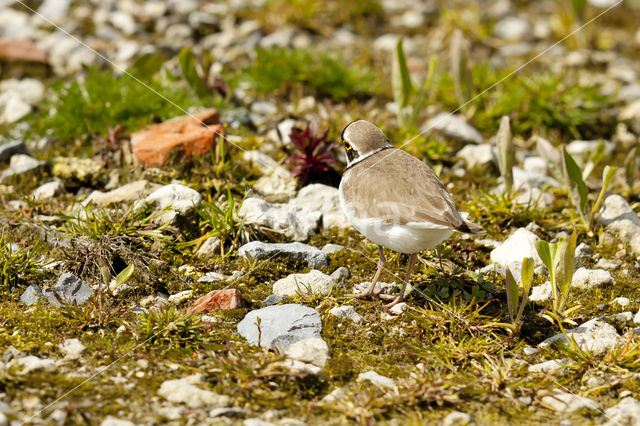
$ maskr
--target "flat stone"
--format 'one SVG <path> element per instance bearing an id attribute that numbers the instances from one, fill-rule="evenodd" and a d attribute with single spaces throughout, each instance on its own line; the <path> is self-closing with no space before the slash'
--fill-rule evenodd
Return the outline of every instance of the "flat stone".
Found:
<path id="1" fill-rule="evenodd" d="M 604 202 L 603 207 L 598 218 L 598 222 L 605 226 L 600 243 L 608 244 L 612 244 L 617 241 L 628 246 L 634 254 L 640 255 L 640 218 L 630 206 L 624 198 L 616 194 L 607 197 Z"/>
<path id="2" fill-rule="evenodd" d="M 525 19 L 515 16 L 509 16 L 497 21 L 494 27 L 494 32 L 497 37 L 510 40 L 520 40 L 530 35 L 531 29 L 529 22 Z"/>
<path id="3" fill-rule="evenodd" d="M 178 293 L 169 296 L 168 299 L 169 302 L 174 304 L 177 305 L 181 304 L 184 301 L 190 298 L 193 294 L 193 290 L 185 290 Z"/>
<path id="4" fill-rule="evenodd" d="M 249 312 L 237 326 L 238 333 L 246 338 L 250 344 L 265 347 L 279 346 L 282 350 L 286 350 L 291 344 L 297 341 L 309 338 L 321 338 L 322 321 L 319 313 L 314 309 L 298 304 L 286 304 L 284 305 L 270 306 Z"/>
<path id="5" fill-rule="evenodd" d="M 58 179 L 53 179 L 55 180 L 46 183 L 39 186 L 33 191 L 32 196 L 35 200 L 41 201 L 53 198 L 57 195 L 63 194 L 65 190 L 64 184 Z"/>
<path id="6" fill-rule="evenodd" d="M 230 399 L 227 395 L 221 395 L 211 391 L 202 389 L 195 384 L 200 383 L 201 379 L 197 376 L 191 376 L 184 378 L 164 381 L 161 385 L 157 393 L 167 400 L 174 403 L 181 403 L 185 404 L 191 408 L 196 408 L 207 407 L 211 408 L 216 407 L 223 407 L 229 405 Z"/>
<path id="7" fill-rule="evenodd" d="M 322 212 L 310 210 L 304 207 L 299 207 L 290 203 L 289 204 L 269 203 L 264 200 L 254 197 L 250 197 L 245 199 L 238 212 L 238 216 L 247 224 L 262 226 L 281 232 L 287 237 L 299 241 L 305 240 L 316 233 L 322 216 Z"/>
<path id="8" fill-rule="evenodd" d="M 286 298 L 286 296 L 280 295 L 275 295 L 273 294 L 268 296 L 261 302 L 261 307 L 264 307 L 276 305 Z"/>
<path id="9" fill-rule="evenodd" d="M 146 180 L 138 180 L 127 184 L 107 192 L 93 191 L 81 204 L 85 206 L 92 204 L 98 207 L 104 207 L 112 204 L 130 202 L 142 199 L 162 186 L 152 183 Z"/>
<path id="10" fill-rule="evenodd" d="M 300 376 L 322 376 L 322 368 L 319 367 L 312 364 L 292 359 L 285 359 L 285 360 L 275 364 L 273 364 L 282 367 L 287 368 L 292 374 Z"/>
<path id="11" fill-rule="evenodd" d="M 260 177 L 253 186 L 253 190 L 265 200 L 272 203 L 282 203 L 287 202 L 296 195 L 297 185 L 297 181 L 285 167 L 278 166 L 268 175 Z"/>
<path id="12" fill-rule="evenodd" d="M 64 273 L 59 278 L 56 284 L 52 287 L 45 290 L 44 295 L 51 305 L 58 307 L 62 306 L 62 303 L 69 304 L 83 304 L 89 299 L 94 292 L 92 288 L 87 285 L 79 278 L 69 273 Z"/>
<path id="13" fill-rule="evenodd" d="M 605 415 L 608 421 L 602 425 L 604 426 L 632 425 L 636 426 L 639 424 L 640 416 L 640 402 L 631 396 L 628 396 L 624 398 L 617 404 L 605 410 Z"/>
<path id="14" fill-rule="evenodd" d="M 461 115 L 442 112 L 427 121 L 426 125 L 420 129 L 423 133 L 428 129 L 432 129 L 440 132 L 447 137 L 465 142 L 482 143 L 484 139 L 482 135 L 473 127 L 467 123 L 465 119 Z"/>
<path id="15" fill-rule="evenodd" d="M 58 156 L 53 158 L 52 174 L 64 180 L 72 180 L 83 183 L 96 183 L 103 170 L 102 164 L 95 160 L 88 158 L 64 157 Z"/>
<path id="16" fill-rule="evenodd" d="M 587 289 L 592 288 L 606 284 L 615 284 L 614 280 L 609 271 L 602 269 L 587 269 L 583 267 L 576 270 L 572 278 L 572 287 L 583 289 Z"/>
<path id="17" fill-rule="evenodd" d="M 143 130 L 133 133 L 131 137 L 131 146 L 132 152 L 137 161 L 143 163 L 148 167 L 162 167 L 168 159 L 171 152 L 178 149 L 182 150 L 185 156 L 203 156 L 214 147 L 219 140 L 224 136 L 224 128 L 219 124 L 219 115 L 217 109 L 213 108 L 196 113 L 175 118 L 159 124 L 152 125 Z"/>
<path id="18" fill-rule="evenodd" d="M 595 140 L 575 140 L 566 145 L 567 152 L 575 157 L 580 157 L 585 155 L 590 152 L 594 153 L 600 143 L 603 143 L 605 150 L 605 155 L 611 155 L 615 149 L 615 145 L 611 142 L 607 140 L 597 139 Z"/>
<path id="19" fill-rule="evenodd" d="M 330 294 L 333 288 L 337 286 L 335 280 L 329 276 L 317 270 L 313 269 L 309 273 L 297 274 L 292 274 L 275 282 L 272 289 L 273 294 L 287 296 L 294 296 L 298 294 L 312 293 L 319 294 L 326 296 Z"/>
<path id="20" fill-rule="evenodd" d="M 54 360 L 50 359 L 45 359 L 37 357 L 38 356 L 29 355 L 24 357 L 17 359 L 16 364 L 19 367 L 23 367 L 19 374 L 27 374 L 33 371 L 37 371 L 42 370 L 49 372 L 55 371 L 55 365 Z"/>
<path id="21" fill-rule="evenodd" d="M 551 393 L 551 395 L 544 396 L 541 401 L 544 405 L 553 410 L 567 414 L 584 411 L 590 411 L 601 412 L 600 407 L 598 403 L 588 398 L 579 396 L 562 391 L 558 389 L 554 389 Z"/>
<path id="22" fill-rule="evenodd" d="M 40 299 L 44 297 L 42 290 L 36 285 L 29 285 L 20 297 L 20 301 L 26 305 L 29 306 L 35 303 Z"/>
<path id="23" fill-rule="evenodd" d="M 398 388 L 397 387 L 393 379 L 379 374 L 374 371 L 367 371 L 367 372 L 359 374 L 357 380 L 359 382 L 368 381 L 380 387 L 394 390 Z"/>
<path id="24" fill-rule="evenodd" d="M 567 371 L 567 366 L 572 362 L 568 359 L 560 359 L 556 360 L 551 360 L 536 364 L 530 365 L 527 370 L 532 373 L 539 373 L 550 374 L 552 375 L 558 373 L 562 374 Z"/>
<path id="25" fill-rule="evenodd" d="M 8 162 L 13 155 L 18 154 L 28 155 L 28 151 L 26 145 L 23 141 L 16 140 L 0 144 L 0 163 Z"/>
<path id="26" fill-rule="evenodd" d="M 135 426 L 136 424 L 131 421 L 124 419 L 120 419 L 115 417 L 109 416 L 107 416 L 100 424 L 100 426 Z"/>
<path id="27" fill-rule="evenodd" d="M 580 325 L 573 329 L 566 330 L 567 336 L 573 337 L 577 344 L 582 350 L 591 352 L 595 355 L 599 355 L 604 353 L 619 343 L 620 339 L 615 327 L 605 322 L 598 318 L 595 318 Z M 570 344 L 564 334 L 558 334 L 548 338 L 537 346 L 544 347 L 551 345 L 554 341 L 560 341 L 566 344 Z"/>
<path id="28" fill-rule="evenodd" d="M 221 274 L 217 272 L 207 272 L 196 281 L 201 282 L 207 282 L 205 283 L 213 282 L 217 282 L 221 281 L 225 279 L 224 275 Z"/>
<path id="29" fill-rule="evenodd" d="M 149 195 L 145 199 L 145 203 L 155 205 L 155 211 L 169 210 L 159 215 L 155 218 L 156 223 L 172 223 L 176 221 L 178 217 L 187 217 L 193 214 L 195 208 L 200 206 L 203 197 L 196 191 L 189 187 L 179 184 L 170 184 L 161 187 Z"/>
<path id="30" fill-rule="evenodd" d="M 285 353 L 288 358 L 312 364 L 323 369 L 329 357 L 329 348 L 326 342 L 320 338 L 308 338 L 292 343 L 286 351 Z"/>
<path id="31" fill-rule="evenodd" d="M 524 228 L 519 228 L 514 232 L 503 242 L 490 253 L 490 258 L 492 262 L 505 267 L 510 267 L 515 264 L 521 264 L 525 257 L 531 257 L 535 264 L 541 265 L 542 261 L 539 256 L 535 247 L 536 242 L 540 239 L 532 232 Z"/>
<path id="32" fill-rule="evenodd" d="M 328 255 L 336 253 L 343 250 L 346 250 L 345 246 L 338 244 L 329 243 L 325 245 L 324 245 L 321 250 L 322 252 Z"/>
<path id="33" fill-rule="evenodd" d="M 318 268 L 327 266 L 328 262 L 328 256 L 320 250 L 312 246 L 298 242 L 288 243 L 266 243 L 258 241 L 254 241 L 244 245 L 239 249 L 238 254 L 245 259 L 249 257 L 257 260 L 266 258 L 270 258 L 276 255 L 284 256 L 293 259 L 306 261 L 308 265 L 313 268 Z"/>
<path id="34" fill-rule="evenodd" d="M 342 319 L 349 319 L 357 323 L 363 323 L 364 319 L 361 315 L 357 313 L 354 307 L 349 305 L 342 305 L 344 306 L 339 306 L 332 308 L 329 312 L 329 314 Z"/>
<path id="35" fill-rule="evenodd" d="M 242 307 L 242 293 L 237 289 L 222 289 L 220 290 L 214 290 L 201 297 L 192 304 L 187 310 L 188 312 L 195 313 L 204 313 L 213 312 L 218 309 L 226 310 L 235 309 Z"/>
<path id="36" fill-rule="evenodd" d="M 65 339 L 59 346 L 59 348 L 64 357 L 65 360 L 75 360 L 80 359 L 82 355 L 86 348 L 77 338 L 72 338 L 70 339 Z"/>
<path id="37" fill-rule="evenodd" d="M 22 154 L 16 154 L 11 157 L 9 167 L 0 173 L 0 183 L 7 182 L 12 178 L 19 175 L 24 175 L 28 173 L 35 173 L 41 172 L 47 163 L 44 161 L 39 161 L 32 157 Z"/>
<path id="38" fill-rule="evenodd" d="M 337 282 L 340 282 L 349 278 L 350 278 L 350 272 L 348 268 L 344 266 L 342 266 L 338 268 L 330 275 L 331 278 Z"/>
<path id="39" fill-rule="evenodd" d="M 497 161 L 495 150 L 491 144 L 482 144 L 476 145 L 470 144 L 463 147 L 456 155 L 456 157 L 461 158 L 465 162 L 468 169 L 472 169 L 478 167 L 485 167 L 491 164 L 495 164 Z"/>
<path id="40" fill-rule="evenodd" d="M 613 299 L 611 303 L 616 304 L 622 307 L 628 306 L 630 304 L 630 300 L 626 297 L 618 297 L 614 299 Z"/>
<path id="41" fill-rule="evenodd" d="M 213 236 L 206 239 L 200 246 L 196 252 L 196 255 L 200 258 L 211 258 L 217 256 L 215 255 L 220 255 L 221 250 L 222 242 L 219 237 Z"/>
<path id="42" fill-rule="evenodd" d="M 470 414 L 458 411 L 453 411 L 447 415 L 442 421 L 442 426 L 461 426 L 468 425 L 473 423 L 473 418 Z"/>
<path id="43" fill-rule="evenodd" d="M 8 62 L 28 62 L 46 64 L 47 62 L 47 56 L 33 41 L 26 39 L 14 39 L 0 38 L 0 59 L 4 59 Z"/>

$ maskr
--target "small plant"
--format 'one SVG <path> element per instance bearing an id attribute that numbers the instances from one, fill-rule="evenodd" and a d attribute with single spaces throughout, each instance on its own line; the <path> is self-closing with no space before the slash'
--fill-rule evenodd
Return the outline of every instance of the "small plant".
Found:
<path id="1" fill-rule="evenodd" d="M 510 121 L 508 116 L 503 116 L 501 119 L 499 129 L 496 137 L 496 141 L 498 153 L 498 157 L 499 169 L 505 185 L 505 193 L 511 194 L 513 189 L 513 166 L 515 159 L 515 154 L 510 125 Z"/>
<path id="2" fill-rule="evenodd" d="M 257 49 L 255 62 L 243 70 L 244 79 L 249 81 L 256 90 L 261 93 L 269 93 L 277 91 L 288 93 L 294 89 L 295 82 L 310 89 L 318 96 L 331 98 L 336 101 L 346 100 L 369 95 L 375 93 L 375 78 L 369 69 L 364 67 L 346 66 L 343 60 L 335 58 L 326 52 L 304 49 L 270 48 L 272 49 Z"/>
<path id="3" fill-rule="evenodd" d="M 36 257 L 39 252 L 39 247 L 35 243 L 30 249 L 17 247 L 5 239 L 4 228 L 0 236 L 0 290 L 7 291 L 25 279 L 26 276 L 36 276 L 41 274 L 41 269 Z"/>
<path id="4" fill-rule="evenodd" d="M 552 290 L 552 310 L 545 313 L 545 317 L 550 320 L 555 321 L 562 327 L 563 322 L 574 323 L 565 318 L 580 307 L 579 305 L 565 310 L 565 306 L 568 296 L 574 272 L 575 265 L 576 231 L 574 230 L 569 238 L 560 238 L 557 243 L 551 243 L 540 240 L 536 242 L 536 249 L 541 259 L 547 268 L 549 274 Z"/>
<path id="5" fill-rule="evenodd" d="M 320 132 L 319 125 L 316 121 L 310 121 L 304 130 L 298 127 L 293 127 L 290 136 L 296 147 L 303 152 L 295 154 L 286 161 L 294 165 L 292 175 L 298 178 L 301 184 L 305 185 L 313 181 L 320 181 L 326 178 L 326 175 L 333 170 L 331 166 L 337 159 L 329 152 L 335 145 L 335 143 L 327 141 L 328 128 Z"/>
<path id="6" fill-rule="evenodd" d="M 595 216 L 599 210 L 604 200 L 604 195 L 618 168 L 606 165 L 604 168 L 602 178 L 602 186 L 599 194 L 595 202 L 590 203 L 588 198 L 589 194 L 582 172 L 573 157 L 563 147 L 563 161 L 562 168 L 565 183 L 567 187 L 570 200 L 578 212 L 581 222 L 588 232 L 591 232 Z"/>
<path id="7" fill-rule="evenodd" d="M 521 277 L 523 293 L 521 300 L 519 296 L 519 287 L 509 268 L 506 268 L 505 281 L 505 285 L 509 315 L 511 320 L 511 324 L 496 324 L 507 327 L 513 335 L 517 335 L 520 330 L 522 316 L 529 297 L 533 278 L 533 259 L 529 257 L 523 259 L 522 264 Z"/>
<path id="8" fill-rule="evenodd" d="M 225 81 L 211 73 L 211 66 L 213 62 L 213 57 L 207 53 L 203 55 L 199 64 L 195 56 L 190 48 L 184 47 L 179 54 L 178 59 L 182 74 L 189 85 L 199 98 L 205 100 L 213 96 L 215 89 L 223 98 L 228 94 L 229 90 L 228 86 Z"/>
<path id="9" fill-rule="evenodd" d="M 418 114 L 423 110 L 428 99 L 429 90 L 437 65 L 437 57 L 432 57 L 429 63 L 429 67 L 428 74 L 420 88 L 416 90 L 410 76 L 405 54 L 403 48 L 403 40 L 399 39 L 396 46 L 396 54 L 393 59 L 391 77 L 393 97 L 395 103 L 397 107 L 397 117 L 400 125 L 404 126 L 417 127 L 417 122 Z M 411 105 L 411 95 L 416 92 Z M 409 105 L 411 108 L 408 112 Z"/>
<path id="10" fill-rule="evenodd" d="M 196 315 L 187 313 L 183 313 L 174 306 L 167 307 L 155 307 L 140 316 L 139 322 L 136 331 L 138 338 L 148 344 L 166 346 L 171 349 L 178 348 L 184 348 L 193 349 L 197 348 L 200 343 L 206 340 L 206 336 L 200 318 Z"/>

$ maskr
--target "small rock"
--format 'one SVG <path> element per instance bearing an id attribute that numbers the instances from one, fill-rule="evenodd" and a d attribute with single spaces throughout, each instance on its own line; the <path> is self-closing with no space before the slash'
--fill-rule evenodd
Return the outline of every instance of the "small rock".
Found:
<path id="1" fill-rule="evenodd" d="M 167 400 L 174 403 L 183 403 L 192 408 L 198 408 L 210 406 L 228 406 L 230 400 L 228 396 L 218 394 L 208 390 L 203 390 L 194 384 L 202 381 L 196 376 L 191 376 L 181 379 L 163 381 L 157 393 Z"/>
<path id="2" fill-rule="evenodd" d="M 378 281 L 374 287 L 374 291 L 383 294 L 391 294 L 396 291 L 400 290 L 400 285 L 396 283 L 387 283 Z M 354 284 L 354 294 L 364 293 L 370 286 L 371 282 L 363 282 Z"/>
<path id="3" fill-rule="evenodd" d="M 19 367 L 23 367 L 19 374 L 27 374 L 33 371 L 43 370 L 47 372 L 51 372 L 55 370 L 55 365 L 54 360 L 50 359 L 43 359 L 32 355 L 22 357 L 16 360 L 16 365 Z"/>
<path id="4" fill-rule="evenodd" d="M 193 294 L 193 290 L 185 290 L 178 293 L 171 295 L 168 297 L 168 301 L 176 305 L 180 304 L 184 301 L 190 298 Z"/>
<path id="5" fill-rule="evenodd" d="M 292 359 L 287 359 L 277 364 L 288 369 L 289 369 L 292 374 L 303 376 L 311 375 L 312 376 L 318 376 L 322 375 L 322 369 L 312 364 Z"/>
<path id="6" fill-rule="evenodd" d="M 571 413 L 583 411 L 594 411 L 601 412 L 600 407 L 598 403 L 588 398 L 579 396 L 562 391 L 558 389 L 554 389 L 551 394 L 543 397 L 541 401 L 543 404 L 552 410 L 569 414 Z"/>
<path id="7" fill-rule="evenodd" d="M 497 161 L 494 149 L 491 144 L 483 144 L 475 145 L 469 144 L 462 148 L 455 156 L 465 161 L 468 169 L 472 169 L 478 167 L 485 167 L 491 164 L 495 164 Z"/>
<path id="8" fill-rule="evenodd" d="M 640 324 L 640 309 L 635 315 L 633 318 L 633 322 L 636 324 Z"/>
<path id="9" fill-rule="evenodd" d="M 340 251 L 345 250 L 345 247 L 342 245 L 329 243 L 322 247 L 321 251 L 326 254 L 328 255 L 336 253 Z"/>
<path id="10" fill-rule="evenodd" d="M 86 348 L 76 337 L 71 339 L 65 339 L 62 344 L 59 345 L 60 350 L 64 355 L 65 360 L 74 360 L 79 359 Z"/>
<path id="11" fill-rule="evenodd" d="M 640 255 L 640 218 L 630 206 L 625 199 L 619 195 L 615 194 L 609 196 L 605 199 L 603 207 L 598 218 L 598 222 L 605 226 L 600 243 L 611 244 L 617 239 L 620 243 L 625 244 L 637 255 Z"/>
<path id="12" fill-rule="evenodd" d="M 237 326 L 238 333 L 247 339 L 250 344 L 265 347 L 279 346 L 282 350 L 286 350 L 294 342 L 308 338 L 321 338 L 322 321 L 319 313 L 313 309 L 299 304 L 286 304 L 263 308 L 249 312 Z"/>
<path id="13" fill-rule="evenodd" d="M 84 303 L 90 298 L 94 291 L 92 288 L 87 285 L 79 278 L 69 273 L 64 273 L 59 278 L 56 284 L 52 287 L 45 290 L 44 295 L 51 305 L 58 307 L 62 306 L 62 304 L 73 304 L 75 303 L 79 305 Z"/>
<path id="14" fill-rule="evenodd" d="M 81 203 L 84 206 L 92 204 L 98 207 L 104 207 L 113 204 L 126 202 L 130 202 L 144 198 L 152 192 L 160 188 L 160 185 L 154 184 L 146 180 L 140 180 L 131 182 L 108 192 L 94 191 Z"/>
<path id="15" fill-rule="evenodd" d="M 538 345 L 540 347 L 547 347 L 556 341 L 560 341 L 568 345 L 570 344 L 567 340 L 567 336 L 571 337 L 575 340 L 577 345 L 584 351 L 588 351 L 595 355 L 599 355 L 604 353 L 619 343 L 620 337 L 614 327 L 598 318 L 595 318 L 580 325 L 573 329 L 566 330 L 566 336 L 563 334 L 558 334 L 547 339 Z"/>
<path id="16" fill-rule="evenodd" d="M 600 259 L 599 259 L 595 266 L 597 268 L 611 270 L 616 270 L 621 266 L 622 262 L 618 259 L 610 260 L 602 258 Z"/>
<path id="17" fill-rule="evenodd" d="M 618 297 L 614 299 L 613 298 L 612 303 L 617 304 L 622 307 L 628 306 L 630 304 L 630 300 L 628 298 L 624 297 Z"/>
<path id="18" fill-rule="evenodd" d="M 30 173 L 36 174 L 42 171 L 46 164 L 44 161 L 39 161 L 32 157 L 22 154 L 16 154 L 11 157 L 9 167 L 0 173 L 0 183 L 8 181 L 15 176 Z"/>
<path id="19" fill-rule="evenodd" d="M 203 282 L 208 283 L 213 282 L 217 282 L 221 281 L 225 279 L 224 275 L 221 274 L 216 272 L 207 272 L 196 281 L 199 282 Z"/>
<path id="20" fill-rule="evenodd" d="M 13 359 L 18 359 L 23 357 L 27 355 L 24 352 L 17 349 L 14 346 L 10 345 L 5 351 L 2 356 L 2 357 L 1 361 L 5 363 L 9 362 Z"/>
<path id="21" fill-rule="evenodd" d="M 491 251 L 490 256 L 491 261 L 500 265 L 508 267 L 513 264 L 522 262 L 525 257 L 531 257 L 536 264 L 543 264 L 539 256 L 535 247 L 536 242 L 540 239 L 533 233 L 524 228 L 519 228 L 513 233 L 498 247 Z"/>
<path id="22" fill-rule="evenodd" d="M 313 268 L 325 267 L 328 263 L 328 256 L 317 248 L 309 245 L 298 242 L 290 243 L 266 243 L 258 241 L 254 241 L 244 245 L 238 250 L 238 254 L 245 259 L 249 257 L 256 260 L 266 258 L 270 258 L 276 255 L 281 255 L 293 259 L 306 261 L 309 266 Z"/>
<path id="23" fill-rule="evenodd" d="M 44 297 L 42 290 L 36 285 L 31 285 L 27 287 L 27 288 L 20 297 L 20 301 L 26 305 L 29 306 L 35 303 L 40 299 Z"/>
<path id="24" fill-rule="evenodd" d="M 4 163 L 10 160 L 13 155 L 19 154 L 28 155 L 28 151 L 26 146 L 24 142 L 16 140 L 16 141 L 7 142 L 7 143 L 0 144 L 0 162 Z"/>
<path id="25" fill-rule="evenodd" d="M 242 307 L 242 293 L 237 289 L 223 289 L 219 290 L 214 290 L 201 297 L 192 304 L 187 310 L 188 312 L 195 313 L 202 313 L 213 312 L 217 309 L 228 310 Z"/>
<path id="26" fill-rule="evenodd" d="M 528 356 L 535 354 L 539 351 L 538 350 L 537 348 L 529 347 L 524 347 L 523 349 L 523 353 Z"/>
<path id="27" fill-rule="evenodd" d="M 220 250 L 221 248 L 222 242 L 219 237 L 213 236 L 208 238 L 201 244 L 196 253 L 199 258 L 211 258 L 216 256 L 220 254 Z"/>
<path id="28" fill-rule="evenodd" d="M 567 152 L 573 156 L 578 157 L 583 156 L 590 152 L 592 153 L 595 152 L 599 144 L 603 142 L 605 149 L 605 154 L 610 156 L 613 152 L 615 147 L 613 143 L 606 140 L 598 139 L 596 140 L 575 140 L 566 145 Z"/>
<path id="29" fill-rule="evenodd" d="M 575 271 L 572 280 L 572 287 L 583 289 L 587 289 L 606 284 L 613 284 L 614 280 L 609 271 L 601 269 L 596 269 L 592 270 L 582 267 Z"/>
<path id="30" fill-rule="evenodd" d="M 458 411 L 453 411 L 446 416 L 442 421 L 442 426 L 461 426 L 468 425 L 474 423 L 473 418 L 470 414 Z"/>
<path id="31" fill-rule="evenodd" d="M 303 274 L 292 274 L 275 282 L 272 290 L 275 295 L 294 296 L 298 294 L 311 293 L 317 293 L 327 297 L 337 285 L 333 278 L 317 270 L 313 269 L 309 273 Z"/>
<path id="32" fill-rule="evenodd" d="M 70 180 L 81 183 L 96 183 L 99 179 L 99 177 L 103 170 L 102 164 L 95 160 L 88 158 L 81 158 L 57 156 L 53 158 L 52 174 L 64 180 Z"/>
<path id="33" fill-rule="evenodd" d="M 57 179 L 46 183 L 39 186 L 33 191 L 32 196 L 35 200 L 40 201 L 50 199 L 56 196 L 64 193 L 64 186 L 61 180 Z"/>
<path id="34" fill-rule="evenodd" d="M 523 39 L 529 35 L 531 31 L 531 29 L 528 21 L 522 18 L 514 16 L 510 16 L 504 18 L 496 23 L 494 29 L 495 35 L 500 38 L 510 40 L 519 40 Z"/>
<path id="35" fill-rule="evenodd" d="M 336 388 L 322 398 L 321 402 L 325 404 L 331 404 L 345 400 L 346 400 L 347 396 L 347 395 L 343 388 Z"/>
<path id="36" fill-rule="evenodd" d="M 6 416 L 3 412 L 0 411 L 0 426 L 9 426 L 9 422 Z"/>
<path id="37" fill-rule="evenodd" d="M 315 234 L 322 216 L 322 212 L 318 211 L 312 211 L 305 207 L 298 207 L 293 204 L 282 204 L 270 203 L 258 198 L 250 197 L 245 199 L 238 212 L 238 216 L 247 224 L 263 226 L 282 232 L 289 238 L 299 241 L 305 240 Z"/>
<path id="38" fill-rule="evenodd" d="M 201 112 L 175 118 L 159 124 L 152 125 L 143 130 L 133 133 L 131 137 L 131 150 L 137 160 L 149 167 L 162 167 L 168 159 L 171 152 L 178 149 L 183 150 L 186 156 L 203 156 L 217 144 L 224 136 L 224 128 L 219 124 L 219 113 L 214 107 Z"/>
<path id="39" fill-rule="evenodd" d="M 359 314 L 358 314 L 353 306 L 343 305 L 344 306 L 339 306 L 332 308 L 329 312 L 329 314 L 342 319 L 348 319 L 352 320 L 357 323 L 364 323 L 364 318 Z"/>
<path id="40" fill-rule="evenodd" d="M 334 281 L 339 282 L 346 279 L 349 279 L 350 275 L 350 272 L 348 268 L 344 266 L 342 266 L 337 269 L 331 274 L 331 277 Z"/>
<path id="41" fill-rule="evenodd" d="M 150 204 L 154 204 L 156 211 L 162 211 L 165 209 L 170 209 L 156 217 L 155 221 L 162 224 L 175 222 L 180 217 L 187 217 L 193 214 L 195 208 L 201 204 L 202 196 L 196 191 L 186 186 L 179 184 L 170 184 L 161 187 L 146 197 L 145 203 Z"/>
<path id="42" fill-rule="evenodd" d="M 268 202 L 273 203 L 283 203 L 287 202 L 296 195 L 297 185 L 297 181 L 285 167 L 276 167 L 269 175 L 260 177 L 253 186 L 253 190 Z"/>
<path id="43" fill-rule="evenodd" d="M 589 258 L 592 256 L 592 252 L 588 244 L 587 244 L 583 242 L 577 245 L 575 252 L 575 259 L 579 260 L 587 258 Z"/>
<path id="44" fill-rule="evenodd" d="M 100 426 L 136 426 L 136 424 L 128 420 L 124 419 L 120 419 L 115 417 L 109 416 L 107 416 L 100 424 Z"/>
<path id="45" fill-rule="evenodd" d="M 374 371 L 370 371 L 359 374 L 357 380 L 359 382 L 368 381 L 378 386 L 389 389 L 395 390 L 397 387 L 393 379 L 379 374 Z"/>
<path id="46" fill-rule="evenodd" d="M 640 402 L 631 396 L 627 396 L 617 404 L 605 410 L 605 415 L 608 421 L 602 425 L 604 426 L 631 425 L 637 425 L 640 418 Z"/>
<path id="47" fill-rule="evenodd" d="M 261 306 L 262 307 L 264 307 L 276 305 L 286 298 L 286 296 L 271 294 L 273 295 L 270 295 L 262 301 Z"/>
<path id="48" fill-rule="evenodd" d="M 402 302 L 395 305 L 389 309 L 389 312 L 394 315 L 400 315 L 405 312 L 408 308 L 408 304 L 404 302 Z"/>
<path id="49" fill-rule="evenodd" d="M 442 112 L 431 118 L 421 130 L 423 132 L 432 129 L 440 132 L 447 137 L 465 142 L 482 143 L 484 139 L 478 131 L 466 122 L 464 118 L 460 115 Z"/>
<path id="50" fill-rule="evenodd" d="M 556 360 L 551 360 L 529 366 L 528 371 L 532 373 L 539 373 L 550 374 L 552 375 L 557 373 L 562 374 L 567 371 L 567 366 L 572 362 L 568 359 L 560 359 Z"/>
<path id="51" fill-rule="evenodd" d="M 329 357 L 329 348 L 326 342 L 320 338 L 308 338 L 292 343 L 286 351 L 285 354 L 289 358 L 311 364 L 321 368 L 324 368 Z"/>

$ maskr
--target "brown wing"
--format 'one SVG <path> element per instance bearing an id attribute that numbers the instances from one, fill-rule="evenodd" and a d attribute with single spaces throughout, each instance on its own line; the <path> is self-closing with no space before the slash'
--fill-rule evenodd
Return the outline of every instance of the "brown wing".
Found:
<path id="1" fill-rule="evenodd" d="M 418 159 L 402 150 L 393 148 L 384 150 L 355 164 L 346 170 L 343 176 L 342 189 L 344 198 L 354 209 L 354 214 L 358 217 L 379 217 L 389 223 L 405 224 L 409 222 L 423 222 L 454 229 L 464 232 L 478 232 L 482 229 L 477 225 L 465 222 L 455 206 L 451 196 L 433 171 Z M 356 203 L 357 199 L 366 200 L 367 205 Z M 349 185 L 343 185 L 348 181 Z"/>

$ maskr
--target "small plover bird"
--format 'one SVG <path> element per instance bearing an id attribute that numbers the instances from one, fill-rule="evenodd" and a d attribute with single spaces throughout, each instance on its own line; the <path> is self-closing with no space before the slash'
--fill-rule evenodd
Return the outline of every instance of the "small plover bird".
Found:
<path id="1" fill-rule="evenodd" d="M 407 270 L 400 293 L 385 309 L 389 308 L 404 300 L 405 289 L 416 262 L 418 252 L 438 245 L 456 231 L 468 233 L 484 233 L 482 227 L 463 218 L 454 204 L 451 196 L 432 169 L 419 159 L 400 149 L 394 148 L 389 140 L 377 126 L 365 120 L 357 120 L 346 126 L 341 135 L 347 158 L 347 167 L 340 182 L 339 195 L 342 209 L 352 226 L 378 246 L 379 254 L 378 268 L 368 289 L 354 297 L 362 298 L 379 296 L 374 289 L 386 264 L 382 247 L 410 255 Z"/>

